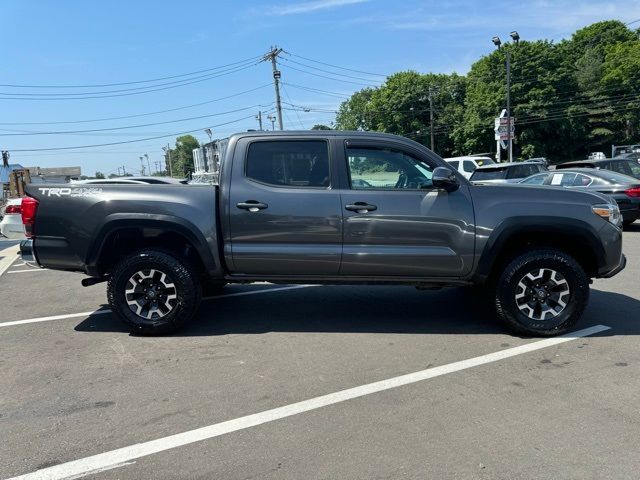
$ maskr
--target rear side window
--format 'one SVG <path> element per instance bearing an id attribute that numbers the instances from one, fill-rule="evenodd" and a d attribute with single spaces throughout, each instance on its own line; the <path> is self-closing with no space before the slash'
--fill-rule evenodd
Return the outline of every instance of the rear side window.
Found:
<path id="1" fill-rule="evenodd" d="M 573 186 L 576 177 L 576 173 L 554 173 L 551 178 L 550 184 L 553 185 L 568 187 L 569 186 Z"/>
<path id="2" fill-rule="evenodd" d="M 504 179 L 506 175 L 506 168 L 492 168 L 490 169 L 476 169 L 472 175 L 471 180 L 476 181 L 489 180 Z"/>
<path id="3" fill-rule="evenodd" d="M 577 174 L 576 177 L 573 182 L 573 186 L 585 187 L 591 185 L 593 181 L 594 180 L 590 177 L 586 175 L 581 174 Z"/>
<path id="4" fill-rule="evenodd" d="M 463 170 L 468 173 L 472 173 L 476 168 L 476 166 L 473 161 L 465 160 L 463 163 Z"/>
<path id="5" fill-rule="evenodd" d="M 538 173 L 542 170 L 541 166 L 537 164 L 529 163 L 531 164 L 526 164 L 516 165 L 510 168 L 508 178 L 525 178 L 533 174 Z"/>
<path id="6" fill-rule="evenodd" d="M 459 166 L 459 161 L 449 161 L 448 163 L 456 170 L 458 170 Z"/>
<path id="7" fill-rule="evenodd" d="M 628 162 L 610 162 L 608 165 L 608 169 L 623 174 L 629 175 L 632 173 L 631 172 L 626 163 Z"/>
<path id="8" fill-rule="evenodd" d="M 328 187 L 330 183 L 328 143 L 324 141 L 292 141 L 262 141 L 251 143 L 249 147 L 246 163 L 246 177 L 259 182 L 276 186 L 301 187 Z"/>
<path id="9" fill-rule="evenodd" d="M 539 174 L 527 178 L 521 182 L 522 184 L 535 185 L 542 185 L 545 181 L 547 177 L 547 174 Z"/>

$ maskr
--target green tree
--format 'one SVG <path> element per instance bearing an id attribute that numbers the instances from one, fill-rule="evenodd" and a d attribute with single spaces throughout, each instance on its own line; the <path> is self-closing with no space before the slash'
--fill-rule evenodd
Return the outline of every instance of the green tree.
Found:
<path id="1" fill-rule="evenodd" d="M 170 152 L 172 164 L 173 175 L 177 177 L 185 177 L 194 171 L 193 150 L 200 146 L 196 138 L 191 135 L 184 135 L 176 138 L 175 147 Z"/>
<path id="2" fill-rule="evenodd" d="M 331 130 L 331 127 L 328 126 L 323 124 L 316 124 L 310 129 L 313 130 Z"/>
<path id="3" fill-rule="evenodd" d="M 465 78 L 458 75 L 430 74 L 424 75 L 414 71 L 392 74 L 379 88 L 362 90 L 341 104 L 336 120 L 337 127 L 341 129 L 354 130 L 372 130 L 404 135 L 426 145 L 430 145 L 430 109 L 433 105 L 434 118 L 435 148 L 438 153 L 445 155 L 453 153 L 453 143 L 450 126 L 462 119 L 465 90 Z"/>
<path id="4" fill-rule="evenodd" d="M 380 87 L 361 89 L 340 105 L 336 120 L 336 128 L 350 130 L 373 130 L 405 135 L 426 145 L 430 144 L 430 131 L 432 127 L 435 134 L 435 151 L 443 156 L 495 152 L 494 119 L 506 105 L 506 55 L 511 54 L 511 114 L 516 118 L 515 157 L 545 156 L 555 161 L 583 157 L 591 151 L 605 150 L 610 143 L 640 142 L 640 30 L 633 31 L 619 21 L 605 21 L 590 25 L 575 32 L 572 37 L 559 43 L 541 40 L 506 44 L 475 62 L 466 76 L 434 74 L 423 74 L 413 71 L 400 72 L 390 76 Z M 430 107 L 434 113 L 434 125 L 430 124 Z"/>
<path id="5" fill-rule="evenodd" d="M 96 171 L 95 174 L 95 178 L 98 179 L 105 179 L 105 175 L 101 172 L 100 171 Z"/>
<path id="6" fill-rule="evenodd" d="M 371 130 L 367 108 L 371 98 L 374 89 L 370 88 L 366 88 L 355 93 L 346 101 L 340 105 L 336 118 L 336 128 L 342 130 Z"/>

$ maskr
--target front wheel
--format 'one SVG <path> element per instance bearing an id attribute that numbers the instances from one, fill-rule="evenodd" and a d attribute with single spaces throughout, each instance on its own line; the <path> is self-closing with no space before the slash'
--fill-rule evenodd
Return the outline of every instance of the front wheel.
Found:
<path id="1" fill-rule="evenodd" d="M 552 336 L 565 333 L 579 321 L 587 305 L 589 294 L 589 280 L 582 267 L 570 256 L 561 251 L 550 249 L 529 251 L 519 256 L 509 263 L 499 278 L 496 286 L 495 305 L 498 316 L 509 328 L 519 333 L 536 336 Z"/>
<path id="2" fill-rule="evenodd" d="M 131 254 L 120 261 L 116 266 L 110 276 L 107 288 L 108 301 L 112 309 L 129 327 L 133 333 L 144 335 L 159 335 L 173 332 L 181 328 L 195 316 L 201 299 L 201 286 L 191 265 L 180 260 L 167 252 L 146 249 Z"/>

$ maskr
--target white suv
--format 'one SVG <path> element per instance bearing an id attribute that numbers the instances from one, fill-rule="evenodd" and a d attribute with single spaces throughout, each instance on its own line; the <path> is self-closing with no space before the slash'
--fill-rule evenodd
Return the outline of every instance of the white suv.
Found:
<path id="1" fill-rule="evenodd" d="M 16 199 L 9 199 L 6 204 L 3 210 L 2 220 L 0 222 L 0 234 L 10 239 L 17 240 L 21 240 L 26 238 L 22 221 L 21 208 L 22 198 L 18 198 Z"/>
<path id="2" fill-rule="evenodd" d="M 496 163 L 489 157 L 462 156 L 460 157 L 445 158 L 444 160 L 466 178 L 469 179 L 477 167 Z"/>

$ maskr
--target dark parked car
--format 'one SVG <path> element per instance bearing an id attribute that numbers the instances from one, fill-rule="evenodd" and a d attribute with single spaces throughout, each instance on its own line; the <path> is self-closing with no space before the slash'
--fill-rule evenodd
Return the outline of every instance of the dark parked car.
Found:
<path id="1" fill-rule="evenodd" d="M 107 280 L 107 297 L 112 310 L 138 334 L 160 334 L 177 330 L 196 316 L 204 286 L 222 288 L 224 284 L 264 281 L 289 284 L 401 284 L 430 289 L 448 286 L 486 286 L 499 318 L 517 332 L 546 336 L 567 332 L 578 322 L 588 302 L 590 278 L 612 277 L 625 267 L 618 207 L 608 196 L 584 191 L 504 185 L 474 185 L 426 147 L 405 138 L 378 132 L 311 131 L 249 132 L 231 136 L 221 165 L 219 185 L 93 185 L 89 186 L 29 185 L 22 206 L 22 220 L 29 240 L 20 245 L 23 257 L 50 269 L 85 272 L 84 286 Z M 542 166 L 531 163 L 518 165 L 536 173 Z M 209 318 L 222 312 L 207 305 Z M 425 315 L 436 306 L 425 299 Z"/>
<path id="2" fill-rule="evenodd" d="M 640 181 L 632 177 L 608 170 L 598 170 L 590 168 L 574 168 L 556 171 L 540 173 L 524 179 L 519 183 L 530 185 L 563 186 L 563 187 L 583 189 L 606 194 L 615 199 L 622 215 L 624 225 L 629 225 L 640 217 Z"/>
<path id="3" fill-rule="evenodd" d="M 627 153 L 621 154 L 616 158 L 620 158 L 629 159 L 635 160 L 640 163 L 640 152 L 631 152 Z"/>
<path id="4" fill-rule="evenodd" d="M 609 159 L 573 161 L 556 165 L 556 170 L 579 168 L 603 169 L 612 171 L 640 179 L 640 165 L 636 160 L 628 158 L 617 157 Z"/>
<path id="5" fill-rule="evenodd" d="M 470 177 L 470 181 L 482 183 L 517 183 L 522 179 L 543 171 L 547 171 L 547 167 L 540 162 L 513 162 L 509 163 L 498 163 L 490 165 L 484 165 L 477 168 Z"/>
<path id="6" fill-rule="evenodd" d="M 530 158 L 523 161 L 526 163 L 540 163 L 544 165 L 546 167 L 548 167 L 549 163 L 548 159 L 545 157 L 533 157 L 535 158 Z"/>

